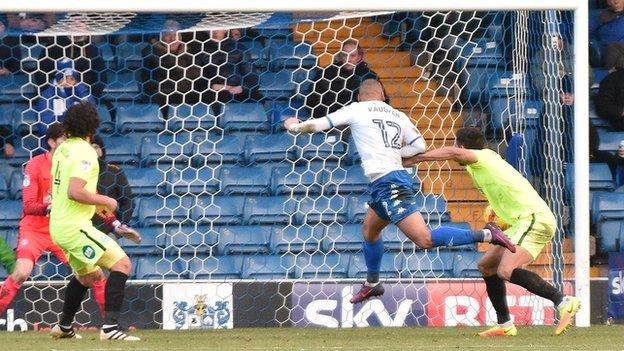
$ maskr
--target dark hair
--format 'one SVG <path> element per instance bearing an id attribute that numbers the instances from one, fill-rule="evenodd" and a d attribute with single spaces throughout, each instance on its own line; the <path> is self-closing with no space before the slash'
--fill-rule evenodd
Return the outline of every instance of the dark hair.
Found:
<path id="1" fill-rule="evenodd" d="M 100 124 L 100 118 L 94 105 L 88 102 L 83 101 L 72 106 L 67 110 L 63 124 L 68 137 L 75 137 L 84 138 L 94 136 Z"/>
<path id="2" fill-rule="evenodd" d="M 103 138 L 99 135 L 95 135 L 91 140 L 91 143 L 99 146 L 102 152 L 102 157 L 100 158 L 104 160 L 106 156 L 106 150 Z"/>
<path id="3" fill-rule="evenodd" d="M 65 130 L 62 124 L 57 122 L 48 126 L 48 128 L 45 135 L 47 141 L 48 140 L 55 140 L 61 137 L 65 134 Z"/>
<path id="4" fill-rule="evenodd" d="M 485 148 L 485 141 L 481 129 L 476 127 L 461 127 L 456 133 L 456 142 L 457 146 L 462 147 L 469 149 L 481 149 Z"/>

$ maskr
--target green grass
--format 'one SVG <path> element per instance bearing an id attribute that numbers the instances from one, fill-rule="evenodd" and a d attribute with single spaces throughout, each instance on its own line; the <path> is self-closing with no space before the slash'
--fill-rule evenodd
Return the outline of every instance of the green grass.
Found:
<path id="1" fill-rule="evenodd" d="M 474 334 L 484 328 L 371 328 L 349 329 L 305 329 L 285 328 L 177 331 L 145 330 L 132 332 L 144 340 L 134 343 L 123 342 L 99 341 L 97 332 L 91 331 L 80 332 L 85 339 L 79 340 L 52 340 L 47 333 L 39 332 L 14 333 L 0 332 L 0 349 L 9 351 L 68 350 L 91 350 L 95 351 L 116 350 L 120 351 L 141 350 L 242 350 L 246 351 L 263 350 L 294 350 L 298 351 L 319 350 L 381 350 L 385 351 L 398 350 L 483 350 L 487 349 L 500 350 L 546 350 L 550 351 L 567 350 L 624 350 L 624 326 L 594 326 L 590 328 L 580 328 L 572 329 L 565 335 L 556 337 L 552 335 L 553 327 L 527 327 L 519 328 L 519 335 L 515 337 L 483 339 Z"/>

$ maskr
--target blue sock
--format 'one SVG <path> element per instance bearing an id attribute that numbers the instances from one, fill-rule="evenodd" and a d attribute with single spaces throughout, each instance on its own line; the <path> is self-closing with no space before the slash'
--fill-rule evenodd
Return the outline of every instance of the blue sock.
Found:
<path id="1" fill-rule="evenodd" d="M 363 246 L 363 250 L 366 264 L 367 268 L 367 282 L 372 283 L 377 283 L 379 280 L 379 275 L 380 267 L 384 249 L 383 242 L 382 238 L 377 240 L 378 241 L 372 242 L 364 241 Z"/>
<path id="2" fill-rule="evenodd" d="M 431 235 L 433 244 L 434 247 L 443 246 L 456 246 L 470 244 L 477 242 L 482 242 L 484 239 L 484 234 L 482 230 L 475 231 L 450 227 L 440 227 L 431 231 Z"/>

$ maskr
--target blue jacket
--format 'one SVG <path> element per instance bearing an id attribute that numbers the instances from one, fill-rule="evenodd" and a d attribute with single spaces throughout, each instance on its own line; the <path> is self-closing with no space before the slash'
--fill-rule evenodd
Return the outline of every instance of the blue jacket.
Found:
<path id="1" fill-rule="evenodd" d="M 624 42 L 624 15 L 614 13 L 608 9 L 600 13 L 598 17 L 590 21 L 590 35 L 600 41 L 601 45 L 605 48 L 610 44 L 620 42 Z"/>
<path id="2" fill-rule="evenodd" d="M 90 93 L 88 86 L 82 83 L 78 83 L 72 88 L 63 88 L 59 87 L 55 84 L 48 86 L 42 93 L 35 105 L 35 111 L 38 113 L 40 122 L 37 127 L 39 137 L 43 136 L 47 130 L 47 126 L 55 122 L 61 122 L 64 120 L 66 109 L 75 104 L 85 100 L 95 105 L 95 100 Z M 56 103 L 59 106 L 65 105 L 65 109 L 59 108 L 55 111 L 55 99 L 61 101 Z"/>

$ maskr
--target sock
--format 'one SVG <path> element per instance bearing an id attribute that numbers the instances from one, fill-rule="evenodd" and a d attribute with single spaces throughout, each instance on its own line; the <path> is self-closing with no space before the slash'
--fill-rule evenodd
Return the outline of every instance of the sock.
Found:
<path id="1" fill-rule="evenodd" d="M 65 299 L 63 307 L 63 312 L 60 319 L 59 324 L 62 326 L 67 326 L 71 327 L 73 323 L 74 319 L 76 313 L 80 307 L 88 288 L 84 286 L 74 277 L 73 277 L 68 284 L 66 288 L 65 295 Z"/>
<path id="2" fill-rule="evenodd" d="M 379 282 L 379 274 L 381 262 L 383 255 L 384 248 L 382 239 L 378 239 L 377 241 L 373 242 L 364 241 L 363 246 L 364 255 L 367 268 L 367 283 L 375 284 Z"/>
<path id="3" fill-rule="evenodd" d="M 563 294 L 560 292 L 552 285 L 547 282 L 536 273 L 520 268 L 513 269 L 509 282 L 522 286 L 530 292 L 537 295 L 550 300 L 557 306 L 560 304 L 563 299 Z"/>
<path id="4" fill-rule="evenodd" d="M 13 300 L 16 294 L 19 290 L 21 288 L 21 284 L 17 284 L 13 279 L 12 276 L 9 276 L 0 287 L 0 315 L 4 314 Z"/>
<path id="5" fill-rule="evenodd" d="M 101 316 L 103 317 L 104 316 L 105 306 L 105 293 L 106 279 L 102 279 L 93 283 L 92 292 L 93 290 L 93 296 L 99 308 Z"/>
<path id="6" fill-rule="evenodd" d="M 105 288 L 105 311 L 104 324 L 110 326 L 117 326 L 119 314 L 123 303 L 125 291 L 125 286 L 128 276 L 122 272 L 112 271 L 107 280 Z"/>
<path id="7" fill-rule="evenodd" d="M 440 227 L 431 231 L 431 236 L 434 247 L 445 246 L 456 246 L 470 244 L 477 242 L 482 242 L 484 239 L 484 232 L 480 230 L 475 231 L 450 227 Z"/>
<path id="8" fill-rule="evenodd" d="M 494 275 L 483 278 L 486 284 L 486 290 L 489 297 L 496 312 L 498 324 L 504 324 L 510 321 L 510 317 L 506 299 L 506 288 L 504 280 L 496 275 Z"/>

